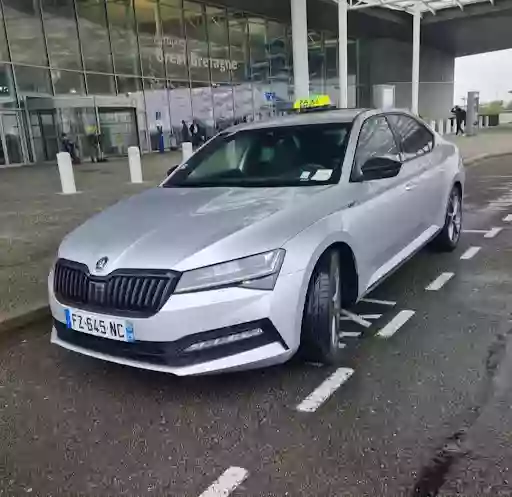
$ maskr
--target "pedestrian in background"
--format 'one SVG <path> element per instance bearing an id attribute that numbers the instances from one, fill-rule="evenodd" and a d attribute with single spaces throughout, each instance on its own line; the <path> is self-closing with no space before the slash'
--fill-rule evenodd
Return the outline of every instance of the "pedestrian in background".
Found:
<path id="1" fill-rule="evenodd" d="M 186 120 L 182 120 L 182 125 L 181 132 L 182 142 L 190 142 L 191 140 L 190 132 L 186 122 L 184 121 Z"/>
<path id="2" fill-rule="evenodd" d="M 454 114 L 456 122 L 456 135 L 460 135 L 459 134 L 463 135 L 464 134 L 464 130 L 463 126 L 465 126 L 466 122 L 466 111 L 459 106 L 457 105 L 451 109 L 452 114 Z"/>

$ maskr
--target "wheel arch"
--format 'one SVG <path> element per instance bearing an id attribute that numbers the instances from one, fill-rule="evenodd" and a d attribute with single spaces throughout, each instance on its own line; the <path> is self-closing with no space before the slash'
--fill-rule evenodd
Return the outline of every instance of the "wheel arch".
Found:
<path id="1" fill-rule="evenodd" d="M 462 199 L 463 191 L 463 187 L 461 182 L 460 179 L 456 179 L 454 183 L 452 188 L 457 188 Z"/>
<path id="2" fill-rule="evenodd" d="M 356 303 L 359 293 L 359 277 L 357 261 L 355 254 L 351 246 L 345 241 L 333 241 L 327 245 L 312 259 L 304 278 L 305 284 L 304 286 L 305 290 L 304 295 L 302 300 L 301 313 L 303 312 L 309 285 L 312 276 L 319 263 L 326 254 L 333 250 L 337 250 L 340 255 L 340 265 L 342 273 L 341 280 L 344 285 L 344 291 L 343 295 L 347 295 L 346 304 Z M 348 274 L 348 279 L 346 278 Z"/>

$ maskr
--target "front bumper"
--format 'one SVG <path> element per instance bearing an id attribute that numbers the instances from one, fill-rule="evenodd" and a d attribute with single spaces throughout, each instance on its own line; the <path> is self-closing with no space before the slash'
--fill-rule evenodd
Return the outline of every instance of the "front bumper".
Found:
<path id="1" fill-rule="evenodd" d="M 103 360 L 150 370 L 166 372 L 182 376 L 263 367 L 284 362 L 292 356 L 298 347 L 302 314 L 301 294 L 302 272 L 279 277 L 274 291 L 263 291 L 238 288 L 230 288 L 172 296 L 161 310 L 152 317 L 130 319 L 134 329 L 136 342 L 132 343 L 119 342 L 66 329 L 65 310 L 69 308 L 58 301 L 53 292 L 51 274 L 49 280 L 50 304 L 54 318 L 52 342 L 70 350 Z M 233 334 L 256 327 L 262 329 L 264 334 L 238 342 L 222 345 L 196 352 L 184 352 L 193 343 Z"/>

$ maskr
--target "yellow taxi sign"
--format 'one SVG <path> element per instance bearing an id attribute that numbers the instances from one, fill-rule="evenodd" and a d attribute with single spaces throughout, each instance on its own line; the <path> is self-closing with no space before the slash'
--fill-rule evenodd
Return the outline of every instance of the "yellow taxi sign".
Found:
<path id="1" fill-rule="evenodd" d="M 299 99 L 295 101 L 294 105 L 294 109 L 297 110 L 306 109 L 310 109 L 320 107 L 326 107 L 332 105 L 330 97 L 327 95 L 317 95 L 304 99 Z"/>

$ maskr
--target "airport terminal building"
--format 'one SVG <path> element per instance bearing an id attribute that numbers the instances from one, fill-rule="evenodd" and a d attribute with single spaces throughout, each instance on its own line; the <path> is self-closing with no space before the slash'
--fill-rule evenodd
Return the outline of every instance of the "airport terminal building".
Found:
<path id="1" fill-rule="evenodd" d="M 81 155 L 87 158 L 91 133 L 99 133 L 104 154 L 110 156 L 126 154 L 128 146 L 138 145 L 144 153 L 158 150 L 159 130 L 163 132 L 166 150 L 180 138 L 181 123 L 197 119 L 211 133 L 239 120 L 260 120 L 280 112 L 294 98 L 293 39 L 290 3 L 296 0 L 214 0 L 208 1 L 170 0 L 0 0 L 0 166 L 48 161 L 54 159 L 61 146 L 61 135 L 66 132 L 77 143 Z M 377 8 L 348 12 L 348 106 L 371 106 L 373 84 L 394 84 L 397 106 L 409 108 L 411 99 L 412 17 L 406 13 Z M 307 54 L 310 92 L 329 95 L 335 103 L 339 100 L 337 5 L 331 0 L 307 0 Z M 454 57 L 461 51 L 443 38 L 437 22 L 423 29 L 420 72 L 419 113 L 430 119 L 447 115 L 453 100 Z"/>

